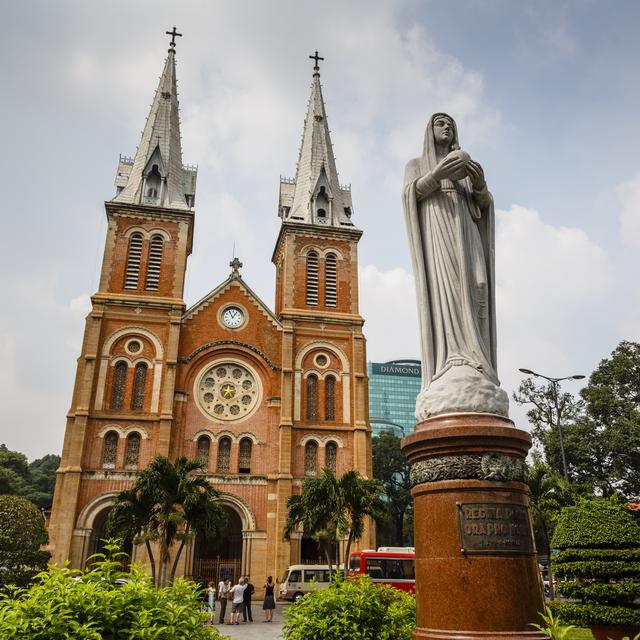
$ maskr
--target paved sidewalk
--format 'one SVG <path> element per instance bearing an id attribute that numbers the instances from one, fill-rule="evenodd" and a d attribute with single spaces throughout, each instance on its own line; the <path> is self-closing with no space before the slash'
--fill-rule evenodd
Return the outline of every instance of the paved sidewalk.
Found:
<path id="1" fill-rule="evenodd" d="M 219 632 L 236 640 L 280 640 L 283 638 L 282 633 L 282 627 L 284 620 L 283 610 L 290 605 L 286 604 L 278 603 L 272 624 L 263 622 L 264 616 L 261 607 L 253 606 L 253 614 L 254 622 L 242 623 L 242 617 L 239 625 L 215 625 Z"/>

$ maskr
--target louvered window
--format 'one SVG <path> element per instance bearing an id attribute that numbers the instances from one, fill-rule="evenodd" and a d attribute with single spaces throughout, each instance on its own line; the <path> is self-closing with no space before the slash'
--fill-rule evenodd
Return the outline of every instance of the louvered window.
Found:
<path id="1" fill-rule="evenodd" d="M 158 290 L 162 257 L 163 249 L 163 239 L 161 235 L 157 234 L 152 236 L 150 243 L 145 288 L 147 290 Z"/>
<path id="2" fill-rule="evenodd" d="M 132 433 L 127 437 L 125 455 L 125 469 L 135 469 L 138 467 L 139 461 L 141 438 L 138 433 Z"/>
<path id="3" fill-rule="evenodd" d="M 196 456 L 198 461 L 203 467 L 203 471 L 208 469 L 210 450 L 210 438 L 207 436 L 201 436 L 197 442 L 197 452 Z"/>
<path id="4" fill-rule="evenodd" d="M 334 473 L 336 473 L 337 461 L 337 444 L 331 441 L 326 444 L 325 449 L 325 467 Z"/>
<path id="5" fill-rule="evenodd" d="M 135 368 L 133 389 L 132 398 L 132 409 L 137 410 L 143 409 L 144 403 L 146 381 L 148 368 L 146 363 L 138 363 Z"/>
<path id="6" fill-rule="evenodd" d="M 239 473 L 244 474 L 249 474 L 251 471 L 251 462 L 252 446 L 252 442 L 250 438 L 243 438 L 239 444 L 239 460 L 238 465 L 239 469 Z"/>
<path id="7" fill-rule="evenodd" d="M 118 436 L 117 432 L 111 431 L 105 434 L 103 446 L 102 467 L 106 469 L 111 469 L 115 468 L 117 454 Z"/>
<path id="8" fill-rule="evenodd" d="M 134 233 L 130 237 L 126 271 L 125 276 L 125 289 L 138 289 L 138 284 L 143 238 L 141 233 Z"/>
<path id="9" fill-rule="evenodd" d="M 337 306 L 337 260 L 335 254 L 327 254 L 325 261 L 325 305 L 333 307 Z"/>
<path id="10" fill-rule="evenodd" d="M 220 473 L 228 473 L 230 469 L 231 439 L 224 437 L 219 440 L 217 458 L 217 471 Z"/>
<path id="11" fill-rule="evenodd" d="M 306 416 L 308 420 L 316 420 L 318 416 L 318 379 L 316 375 L 312 374 L 307 377 L 306 384 L 306 409 L 307 407 Z"/>
<path id="12" fill-rule="evenodd" d="M 325 381 L 325 420 L 330 421 L 335 421 L 335 378 L 328 376 Z"/>
<path id="13" fill-rule="evenodd" d="M 305 476 L 317 476 L 317 468 L 318 446 L 315 441 L 308 441 L 305 446 Z"/>
<path id="14" fill-rule="evenodd" d="M 318 254 L 314 251 L 310 251 L 307 256 L 306 289 L 306 303 L 310 306 L 316 306 L 318 303 Z"/>
<path id="15" fill-rule="evenodd" d="M 118 362 L 114 368 L 113 381 L 111 399 L 111 410 L 119 410 L 123 408 L 126 383 L 126 379 L 128 367 L 125 362 Z"/>

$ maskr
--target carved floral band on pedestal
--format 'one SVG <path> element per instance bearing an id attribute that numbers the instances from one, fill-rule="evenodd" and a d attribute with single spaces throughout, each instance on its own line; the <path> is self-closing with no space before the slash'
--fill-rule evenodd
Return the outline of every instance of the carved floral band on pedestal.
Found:
<path id="1" fill-rule="evenodd" d="M 528 469 L 524 460 L 497 453 L 488 453 L 451 456 L 432 457 L 416 462 L 411 466 L 410 477 L 412 487 L 421 484 L 442 481 L 468 479 L 486 480 L 503 482 L 508 481 L 515 481 L 526 482 L 528 477 Z"/>

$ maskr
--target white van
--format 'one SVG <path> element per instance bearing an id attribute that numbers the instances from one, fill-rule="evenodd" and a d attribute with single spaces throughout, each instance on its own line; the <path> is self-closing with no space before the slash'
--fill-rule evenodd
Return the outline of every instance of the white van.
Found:
<path id="1" fill-rule="evenodd" d="M 330 570 L 328 565 L 299 565 L 292 565 L 287 569 L 280 585 L 280 599 L 292 601 L 296 602 L 303 596 L 314 589 L 320 589 L 328 587 L 330 583 Z"/>

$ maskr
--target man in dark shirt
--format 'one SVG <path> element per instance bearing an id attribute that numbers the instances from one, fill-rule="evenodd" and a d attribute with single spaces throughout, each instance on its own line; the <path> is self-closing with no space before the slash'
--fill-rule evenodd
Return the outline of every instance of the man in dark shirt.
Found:
<path id="1" fill-rule="evenodd" d="M 250 581 L 250 577 L 248 574 L 245 578 L 246 587 L 244 591 L 243 598 L 243 620 L 246 624 L 248 618 L 249 622 L 253 622 L 251 606 L 251 599 L 253 594 L 255 590 L 254 585 Z"/>

